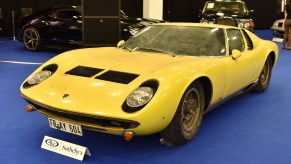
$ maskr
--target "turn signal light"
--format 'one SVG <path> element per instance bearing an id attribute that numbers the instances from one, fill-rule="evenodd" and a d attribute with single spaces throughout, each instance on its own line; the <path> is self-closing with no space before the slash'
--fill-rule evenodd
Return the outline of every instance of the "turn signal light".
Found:
<path id="1" fill-rule="evenodd" d="M 127 141 L 129 141 L 133 139 L 134 133 L 132 132 L 124 132 L 124 139 Z"/>
<path id="2" fill-rule="evenodd" d="M 26 113 L 27 112 L 31 112 L 36 110 L 32 107 L 30 106 L 32 105 L 27 105 L 25 108 Z"/>
<path id="3" fill-rule="evenodd" d="M 250 28 L 254 28 L 255 25 L 254 22 L 250 22 Z"/>

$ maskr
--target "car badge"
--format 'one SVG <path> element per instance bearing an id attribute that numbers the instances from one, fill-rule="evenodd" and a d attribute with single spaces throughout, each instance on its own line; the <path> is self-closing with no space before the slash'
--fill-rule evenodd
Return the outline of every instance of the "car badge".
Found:
<path id="1" fill-rule="evenodd" d="M 68 94 L 64 94 L 63 97 L 64 98 L 68 97 L 70 95 Z"/>

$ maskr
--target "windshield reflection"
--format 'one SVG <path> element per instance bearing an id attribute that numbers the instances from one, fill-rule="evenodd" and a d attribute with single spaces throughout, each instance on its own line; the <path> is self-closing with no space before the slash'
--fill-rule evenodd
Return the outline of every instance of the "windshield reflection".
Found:
<path id="1" fill-rule="evenodd" d="M 225 37 L 223 29 L 219 28 L 191 26 L 183 26 L 161 25 L 156 25 L 152 26 L 148 26 L 140 32 L 129 39 L 123 46 L 130 50 L 137 51 L 143 51 L 157 53 L 163 53 L 180 55 L 197 56 L 222 56 L 226 55 L 225 42 Z"/>

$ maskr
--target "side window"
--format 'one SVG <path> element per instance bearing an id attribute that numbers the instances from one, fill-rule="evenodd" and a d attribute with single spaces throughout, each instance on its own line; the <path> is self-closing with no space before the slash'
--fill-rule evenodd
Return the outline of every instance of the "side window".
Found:
<path id="1" fill-rule="evenodd" d="M 48 16 L 51 18 L 56 19 L 57 17 L 57 12 L 56 11 L 52 11 L 48 13 Z"/>
<path id="2" fill-rule="evenodd" d="M 58 11 L 53 11 L 48 14 L 48 16 L 55 19 L 68 20 L 77 19 L 79 18 L 81 14 L 78 12 L 74 10 L 60 10 Z"/>
<path id="3" fill-rule="evenodd" d="M 243 37 L 240 31 L 241 30 L 235 29 L 227 29 L 227 33 L 229 46 L 229 52 L 231 56 L 231 54 L 233 49 L 236 49 L 242 52 L 244 49 L 244 44 Z"/>
<path id="4" fill-rule="evenodd" d="M 57 14 L 58 19 L 67 20 L 72 19 L 72 15 L 71 15 L 70 11 L 58 11 L 58 16 Z"/>

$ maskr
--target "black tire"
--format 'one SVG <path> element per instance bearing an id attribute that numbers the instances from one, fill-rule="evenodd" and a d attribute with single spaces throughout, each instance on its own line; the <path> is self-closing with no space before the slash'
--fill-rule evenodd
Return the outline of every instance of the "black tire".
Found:
<path id="1" fill-rule="evenodd" d="M 265 91 L 268 87 L 270 82 L 272 69 L 272 62 L 270 56 L 269 56 L 266 61 L 263 68 L 258 80 L 258 82 L 251 91 L 255 93 L 261 93 Z"/>
<path id="2" fill-rule="evenodd" d="M 38 51 L 42 49 L 42 39 L 37 29 L 36 29 L 32 27 L 29 27 L 25 29 L 23 33 L 23 39 L 24 47 L 29 50 L 32 51 Z"/>
<path id="3" fill-rule="evenodd" d="M 172 120 L 168 126 L 161 132 L 161 136 L 162 136 L 164 141 L 168 144 L 180 145 L 185 144 L 193 139 L 197 132 L 200 126 L 202 120 L 204 109 L 205 104 L 204 91 L 202 84 L 198 81 L 196 81 L 189 86 L 184 93 L 181 99 L 177 110 Z"/>

